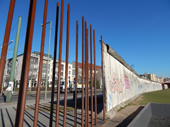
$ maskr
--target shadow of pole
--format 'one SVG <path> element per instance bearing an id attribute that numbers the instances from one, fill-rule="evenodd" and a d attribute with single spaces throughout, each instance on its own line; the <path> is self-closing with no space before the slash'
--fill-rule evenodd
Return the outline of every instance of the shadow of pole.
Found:
<path id="1" fill-rule="evenodd" d="M 4 119 L 2 109 L 1 110 L 1 115 L 2 127 L 5 127 Z"/>
<path id="2" fill-rule="evenodd" d="M 6 108 L 6 112 L 10 121 L 11 125 L 11 127 L 14 127 L 12 120 L 9 113 L 7 109 Z"/>
<path id="3" fill-rule="evenodd" d="M 33 127 L 24 119 L 23 119 L 25 123 L 26 123 L 28 127 Z M 13 107 L 13 108 L 15 111 L 17 110 Z"/>

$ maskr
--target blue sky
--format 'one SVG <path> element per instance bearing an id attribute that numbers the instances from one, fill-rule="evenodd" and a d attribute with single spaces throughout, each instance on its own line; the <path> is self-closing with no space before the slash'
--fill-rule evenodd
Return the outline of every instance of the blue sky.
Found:
<path id="1" fill-rule="evenodd" d="M 170 0 L 64 0 L 64 15 L 63 38 L 63 46 L 62 59 L 65 60 L 66 36 L 67 4 L 70 3 L 70 39 L 69 58 L 69 62 L 75 61 L 76 24 L 76 20 L 80 21 L 79 22 L 79 54 L 81 54 L 81 39 L 82 35 L 81 30 L 82 26 L 82 16 L 84 16 L 89 28 L 91 23 L 93 28 L 96 32 L 96 50 L 97 56 L 96 60 L 98 65 L 101 65 L 101 49 L 99 41 L 102 34 L 103 36 L 103 41 L 108 44 L 130 65 L 134 65 L 134 69 L 138 74 L 149 73 L 153 73 L 160 77 L 170 77 L 170 60 L 169 56 L 170 36 Z M 10 36 L 10 40 L 13 40 L 15 43 L 15 38 L 17 27 L 18 17 L 22 16 L 21 32 L 20 36 L 18 54 L 23 53 L 25 40 L 27 22 L 29 6 L 29 0 L 16 0 L 11 32 Z M 40 46 L 42 30 L 41 24 L 43 22 L 44 0 L 37 0 L 36 14 L 34 27 L 33 42 L 32 51 L 40 51 Z M 48 7 L 47 18 L 47 22 L 52 20 L 51 48 L 50 53 L 53 57 L 55 27 L 56 4 L 59 2 L 61 8 L 61 1 L 55 0 L 49 0 Z M 0 45 L 3 43 L 4 35 L 8 12 L 10 0 L 0 0 L 0 15 L 1 19 L 0 28 Z M 48 45 L 49 29 L 50 25 L 48 24 L 46 27 L 45 48 L 44 50 L 46 54 L 48 51 Z M 14 45 L 12 43 L 9 47 L 10 50 L 8 56 L 12 57 Z M 79 55 L 78 59 L 81 63 L 81 55 Z M 57 56 L 58 59 L 58 53 Z"/>

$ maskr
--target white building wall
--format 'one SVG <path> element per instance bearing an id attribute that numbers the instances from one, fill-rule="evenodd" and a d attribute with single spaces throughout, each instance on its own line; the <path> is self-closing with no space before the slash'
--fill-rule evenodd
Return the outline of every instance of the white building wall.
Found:
<path id="1" fill-rule="evenodd" d="M 16 80 L 20 81 L 21 75 L 22 65 L 23 59 L 23 55 L 18 55 L 20 56 L 17 56 L 16 66 L 15 73 L 15 80 Z M 29 71 L 29 76 L 33 75 L 32 74 L 36 76 L 35 78 L 37 82 L 38 81 L 38 77 L 39 65 L 40 56 L 34 53 L 31 53 L 31 56 L 37 58 L 38 58 L 38 63 L 37 65 L 33 65 L 32 64 L 33 68 L 37 68 L 37 70 L 38 71 L 34 72 Z M 48 82 L 50 83 L 52 82 L 53 66 L 53 59 L 51 58 L 49 58 L 49 70 L 48 73 L 49 71 L 48 75 L 49 79 Z M 68 79 L 70 76 L 70 81 L 73 81 L 72 74 L 72 64 L 69 63 L 68 66 Z M 62 61 L 61 63 L 63 66 L 63 70 L 61 72 L 64 74 L 61 77 L 61 79 L 65 79 L 65 61 Z M 59 78 L 58 77 L 58 66 L 56 65 L 56 69 L 55 72 L 56 70 L 55 77 Z M 45 55 L 43 58 L 45 60 L 47 60 L 48 59 Z M 59 62 L 58 61 L 58 60 L 56 60 L 56 64 Z"/>

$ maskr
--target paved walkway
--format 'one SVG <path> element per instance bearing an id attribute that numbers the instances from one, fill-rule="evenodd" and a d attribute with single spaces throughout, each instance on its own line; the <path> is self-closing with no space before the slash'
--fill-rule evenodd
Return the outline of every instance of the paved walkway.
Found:
<path id="1" fill-rule="evenodd" d="M 3 103 L 1 104 L 0 105 L 0 127 L 13 127 L 15 122 L 16 109 L 17 103 Z M 46 99 L 48 100 L 40 100 L 39 108 L 38 121 L 38 127 L 44 127 L 49 126 L 50 110 L 50 99 Z M 27 101 L 26 104 L 24 118 L 24 127 L 31 127 L 33 126 L 35 106 L 35 100 L 31 101 Z M 66 126 L 69 127 L 74 127 L 74 107 L 73 109 L 74 102 L 72 99 L 68 99 L 68 103 L 66 121 Z M 63 127 L 63 113 L 64 109 L 63 104 L 63 99 L 61 99 L 60 104 L 60 109 L 59 122 L 59 126 Z M 81 109 L 79 103 L 81 102 L 79 99 L 78 103 L 77 118 L 77 126 L 80 127 L 81 125 Z M 56 114 L 56 110 L 54 110 L 53 115 L 53 126 L 55 126 Z M 98 127 L 104 124 L 104 122 L 100 119 L 99 118 L 97 124 L 99 125 L 93 127 Z M 56 109 L 56 101 L 54 101 L 54 109 Z M 100 104 L 97 106 L 102 108 L 102 104 Z M 89 121 L 91 121 L 90 117 L 89 116 Z M 90 107 L 89 108 L 90 110 Z"/>
<path id="2" fill-rule="evenodd" d="M 95 127 L 99 127 L 99 126 L 106 127 L 126 127 L 136 116 L 144 107 L 144 106 L 137 104 L 139 103 L 133 102 L 132 101 L 133 105 L 128 106 L 121 110 L 117 112 L 115 116 L 112 119 L 105 121 L 105 123 L 100 119 L 98 118 L 97 124 L 98 126 L 93 126 Z M 0 106 L 0 127 L 13 127 L 15 122 L 16 108 L 17 102 L 15 103 L 11 103 L 5 104 L 7 103 L 1 103 Z M 46 99 L 48 100 L 40 100 L 39 110 L 38 125 L 39 127 L 48 126 L 49 126 L 50 110 L 50 99 Z M 35 100 L 31 101 L 27 101 L 26 104 L 25 112 L 24 117 L 24 127 L 29 127 L 33 126 L 34 115 L 35 101 Z M 73 127 L 74 125 L 74 102 L 73 100 L 68 98 L 67 103 L 68 107 L 67 110 L 67 114 L 66 119 L 67 117 L 66 126 L 69 127 Z M 81 99 L 78 99 L 77 121 L 77 126 L 80 127 L 81 125 Z M 63 126 L 63 107 L 64 103 L 63 98 L 60 98 L 60 111 L 59 122 L 59 126 Z M 103 104 L 99 101 L 103 100 L 100 98 L 103 96 L 99 95 L 98 98 L 98 113 L 101 112 Z M 56 117 L 55 115 L 56 111 L 54 110 L 53 115 L 53 126 L 55 126 L 55 121 Z M 89 111 L 91 108 L 92 107 L 89 107 Z M 54 105 L 54 107 L 55 109 L 56 105 Z M 140 98 L 141 97 L 137 98 L 140 99 Z M 56 100 L 55 103 L 56 104 Z"/>

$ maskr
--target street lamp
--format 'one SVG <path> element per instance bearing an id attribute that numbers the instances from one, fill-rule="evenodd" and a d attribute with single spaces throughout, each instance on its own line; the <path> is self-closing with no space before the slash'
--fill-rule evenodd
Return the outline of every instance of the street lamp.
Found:
<path id="1" fill-rule="evenodd" d="M 48 79 L 48 75 L 49 61 L 49 57 L 50 45 L 51 33 L 51 29 L 52 21 L 50 21 L 45 24 L 48 24 L 50 23 L 50 28 L 49 35 L 49 39 L 48 52 L 48 57 L 47 66 L 46 73 L 46 77 L 45 90 L 45 99 L 47 99 L 47 85 Z M 40 25 L 43 26 L 43 24 Z"/>

